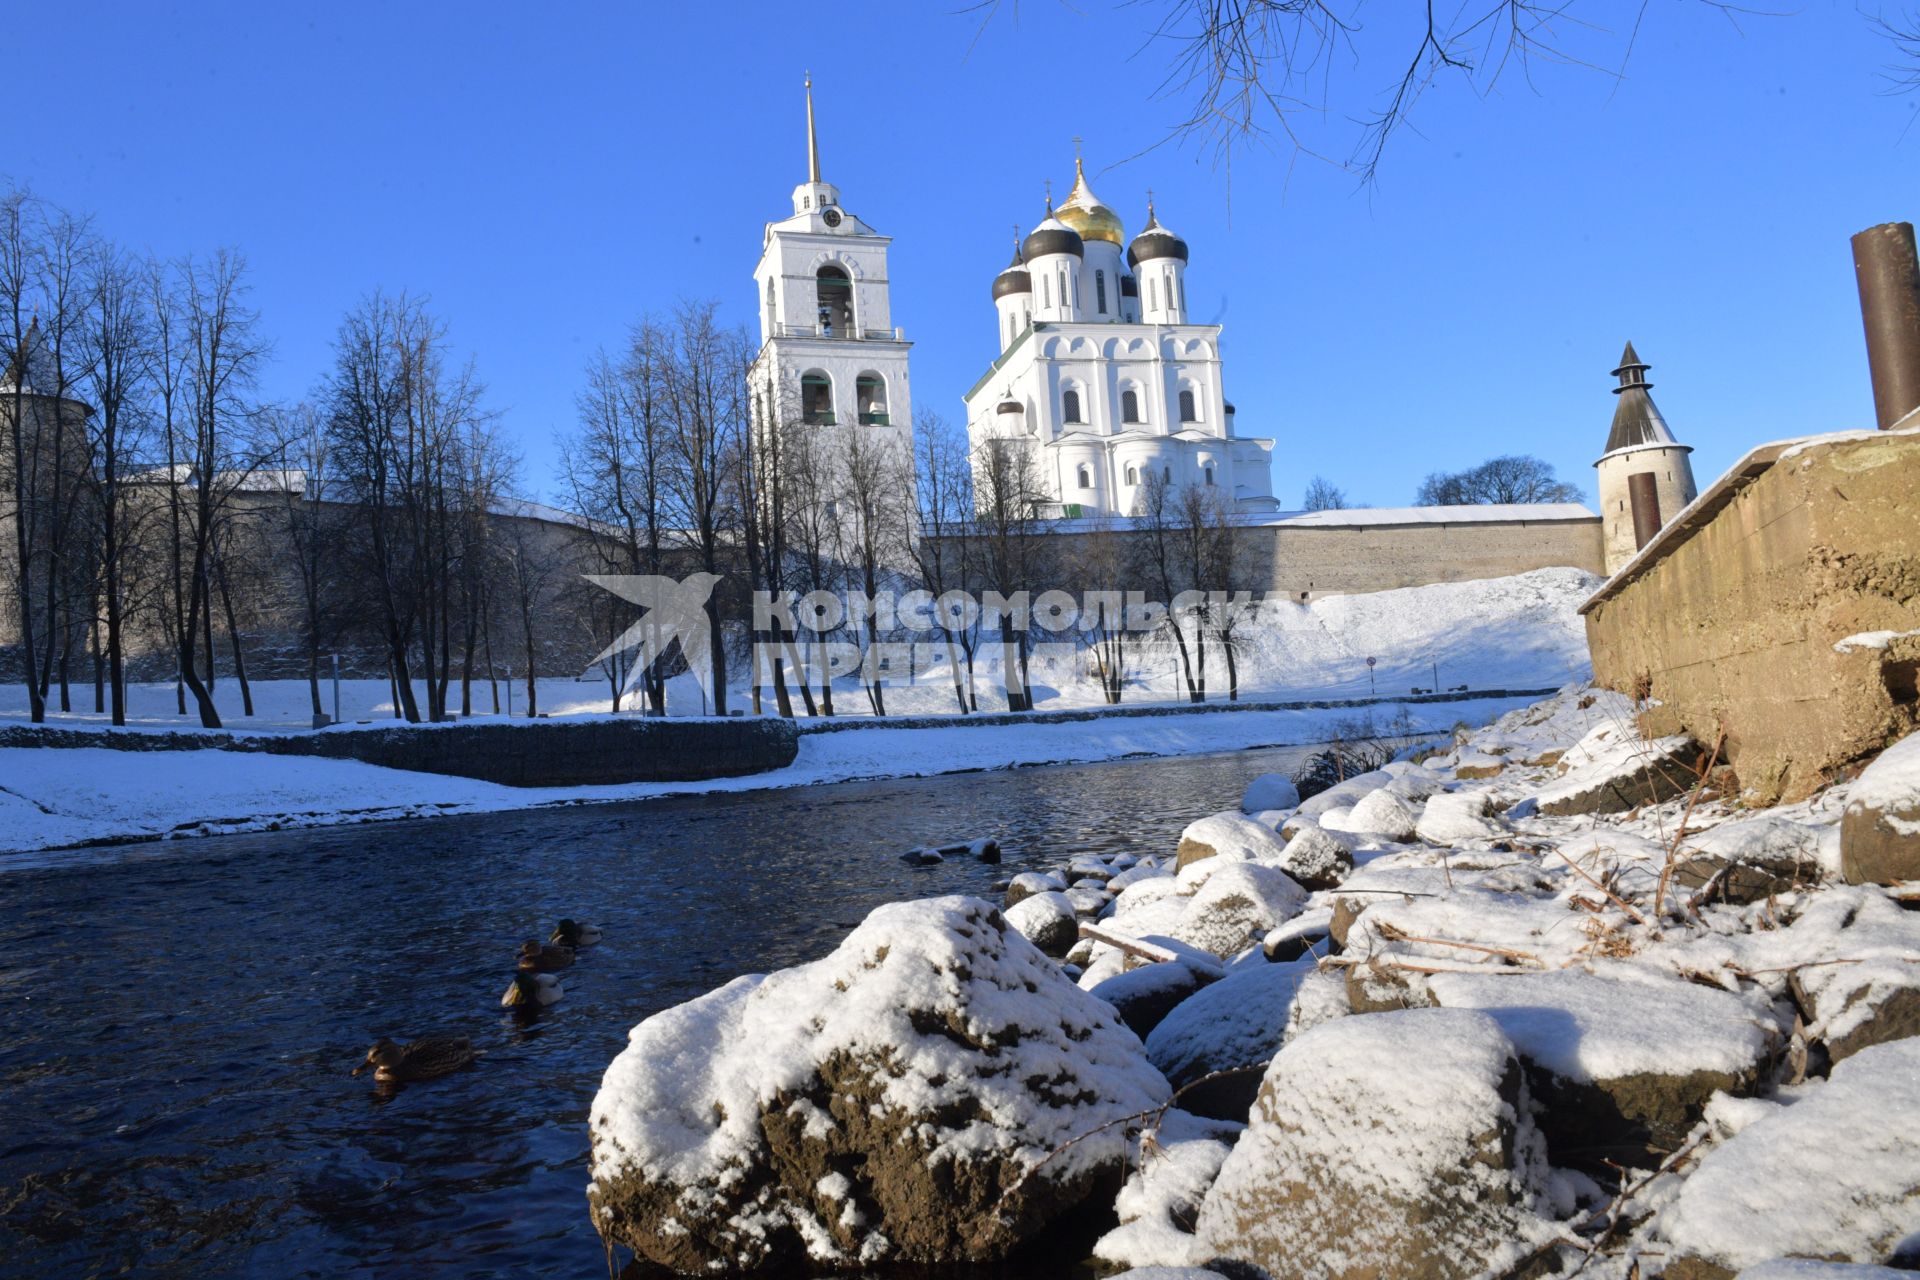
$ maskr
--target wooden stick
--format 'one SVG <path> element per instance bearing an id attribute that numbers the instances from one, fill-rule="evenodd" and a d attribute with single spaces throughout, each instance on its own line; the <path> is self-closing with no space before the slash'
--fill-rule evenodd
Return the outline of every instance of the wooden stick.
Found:
<path id="1" fill-rule="evenodd" d="M 1559 856 L 1579 875 L 1643 926 L 1649 924 L 1644 916 L 1616 895 L 1597 879 L 1580 867 L 1574 859 L 1556 846 L 1548 846 L 1555 854 Z"/>
<path id="2" fill-rule="evenodd" d="M 1387 922 L 1383 921 L 1375 923 L 1375 930 L 1387 941 L 1403 941 L 1431 945 L 1452 947 L 1514 960 L 1530 962 L 1543 968 L 1547 968 L 1546 964 L 1537 956 L 1521 951 L 1447 939 L 1411 935 Z"/>
<path id="3" fill-rule="evenodd" d="M 1087 922 L 1080 922 L 1079 937 L 1113 947 L 1132 957 L 1152 963 L 1182 962 L 1199 972 L 1218 977 L 1224 975 L 1224 968 L 1216 961 L 1210 965 L 1197 956 L 1185 955 L 1155 944 L 1129 938 Z"/>

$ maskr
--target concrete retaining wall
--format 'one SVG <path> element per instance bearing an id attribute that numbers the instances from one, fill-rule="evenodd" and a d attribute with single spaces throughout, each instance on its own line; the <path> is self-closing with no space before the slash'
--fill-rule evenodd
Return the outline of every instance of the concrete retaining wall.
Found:
<path id="1" fill-rule="evenodd" d="M 91 747 L 133 751 L 213 749 L 355 760 L 390 768 L 473 778 L 512 786 L 543 787 L 700 780 L 765 772 L 791 764 L 798 753 L 798 734 L 792 723 L 768 719 L 657 720 L 597 718 L 560 721 L 433 725 L 370 729 L 337 729 L 316 733 L 232 736 L 202 732 L 109 732 L 21 726 L 0 730 L 0 746 Z"/>
<path id="2" fill-rule="evenodd" d="M 1650 735 L 1685 731 L 1709 745 L 1725 727 L 1727 755 L 1745 787 L 1762 799 L 1803 796 L 1844 767 L 1920 726 L 1920 634 L 1920 607 L 1920 433 L 1854 433 L 1755 451 L 1717 481 L 1583 606 L 1597 681 L 1623 692 L 1648 694 L 1658 703 L 1645 716 Z M 1879 644 L 1840 642 L 1872 631 L 1896 633 Z"/>

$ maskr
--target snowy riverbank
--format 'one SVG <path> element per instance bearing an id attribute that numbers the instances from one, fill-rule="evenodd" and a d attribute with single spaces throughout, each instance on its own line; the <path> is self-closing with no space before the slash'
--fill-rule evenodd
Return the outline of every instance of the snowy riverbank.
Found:
<path id="1" fill-rule="evenodd" d="M 1344 725 L 1368 716 L 1380 727 L 1398 723 L 1411 732 L 1444 732 L 1458 722 L 1476 722 L 1516 704 L 1512 698 L 1426 704 L 1385 703 L 1363 711 L 1351 708 L 1190 714 L 1067 722 L 897 728 L 874 726 L 803 736 L 794 765 L 767 773 L 721 780 L 600 787 L 523 789 L 342 761 L 210 751 L 127 752 L 99 749 L 0 748 L 0 871 L 78 855 L 34 852 L 74 846 L 585 803 L 639 800 L 667 795 L 735 791 L 1152 755 L 1186 755 L 1319 742 Z"/>
<path id="2" fill-rule="evenodd" d="M 751 976 L 642 1022 L 610 1069 L 593 1107 L 595 1223 L 608 1239 L 677 1270 L 737 1269 L 784 1275 L 877 1262 L 989 1261 L 1014 1254 L 1064 1269 L 1092 1252 L 1101 1269 L 1179 1280 L 1239 1275 L 1445 1280 L 1576 1271 L 1606 1280 L 1861 1275 L 1782 1259 L 1914 1264 L 1920 1236 L 1920 923 L 1905 887 L 1846 884 L 1851 846 L 1871 837 L 1880 864 L 1920 868 L 1920 736 L 1889 751 L 1864 775 L 1791 806 L 1745 810 L 1734 779 L 1692 743 L 1639 741 L 1625 699 L 1573 689 L 1465 735 L 1442 753 L 1351 779 L 1302 803 L 1283 778 L 1252 779 L 1243 808 L 1193 822 L 1176 848 L 1089 857 L 1011 881 L 1003 909 L 956 897 L 876 910 L 830 957 L 767 977 Z"/>

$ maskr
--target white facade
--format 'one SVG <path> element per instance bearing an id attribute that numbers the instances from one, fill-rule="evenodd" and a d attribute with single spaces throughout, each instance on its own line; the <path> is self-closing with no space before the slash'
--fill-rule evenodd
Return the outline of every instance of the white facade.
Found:
<path id="1" fill-rule="evenodd" d="M 1614 392 L 1619 398 L 1605 454 L 1596 463 L 1598 497 L 1602 522 L 1604 570 L 1611 575 L 1634 556 L 1639 547 L 1634 510 L 1633 476 L 1650 475 L 1655 508 L 1650 514 L 1654 530 L 1667 523 L 1698 495 L 1689 457 L 1692 448 L 1678 443 L 1648 393 L 1651 385 L 1643 376 L 1650 366 L 1640 361 L 1629 342 L 1619 367 L 1612 372 L 1620 379 Z"/>
<path id="2" fill-rule="evenodd" d="M 976 448 L 988 438 L 1025 440 L 1035 452 L 1039 475 L 1058 516 L 1132 515 L 1139 491 L 1154 474 L 1175 485 L 1221 486 L 1239 511 L 1275 511 L 1271 473 L 1272 439 L 1239 437 L 1224 389 L 1220 351 L 1221 326 L 1189 323 L 1185 287 L 1188 247 L 1149 212 L 1148 226 L 1126 247 L 1119 217 L 1095 198 L 1080 173 L 1070 198 L 1027 237 L 993 287 L 1000 355 L 965 397 L 969 438 Z"/>
<path id="3" fill-rule="evenodd" d="M 853 431 L 876 433 L 911 462 L 911 396 L 908 372 L 909 344 L 891 318 L 887 254 L 891 241 L 841 206 L 838 188 L 821 180 L 809 81 L 808 104 L 809 180 L 793 189 L 793 215 L 766 225 L 761 258 L 754 271 L 763 344 L 750 369 L 755 412 L 761 421 L 796 421 L 839 437 Z"/>

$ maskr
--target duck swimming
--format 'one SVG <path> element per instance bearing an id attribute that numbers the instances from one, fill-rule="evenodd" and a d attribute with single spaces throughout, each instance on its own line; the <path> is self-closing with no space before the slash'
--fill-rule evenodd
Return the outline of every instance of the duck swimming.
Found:
<path id="1" fill-rule="evenodd" d="M 602 939 L 602 931 L 598 926 L 577 923 L 571 919 L 562 918 L 549 938 L 549 942 L 575 948 L 597 944 Z"/>
<path id="2" fill-rule="evenodd" d="M 500 1001 L 503 1008 L 538 1008 L 553 1004 L 563 996 L 564 991 L 558 979 L 550 975 L 523 971 L 516 974 Z"/>
<path id="3" fill-rule="evenodd" d="M 350 1073 L 357 1076 L 371 1065 L 376 1083 L 399 1083 L 429 1080 L 452 1073 L 468 1065 L 478 1056 L 467 1037 L 435 1036 L 419 1039 L 403 1045 L 383 1036 L 368 1049 L 365 1060 Z"/>
<path id="4" fill-rule="evenodd" d="M 518 958 L 518 966 L 520 970 L 541 973 L 548 973 L 563 969 L 573 963 L 575 956 L 574 949 L 569 946 L 550 944 L 543 945 L 535 940 L 528 940 L 522 945 Z"/>

